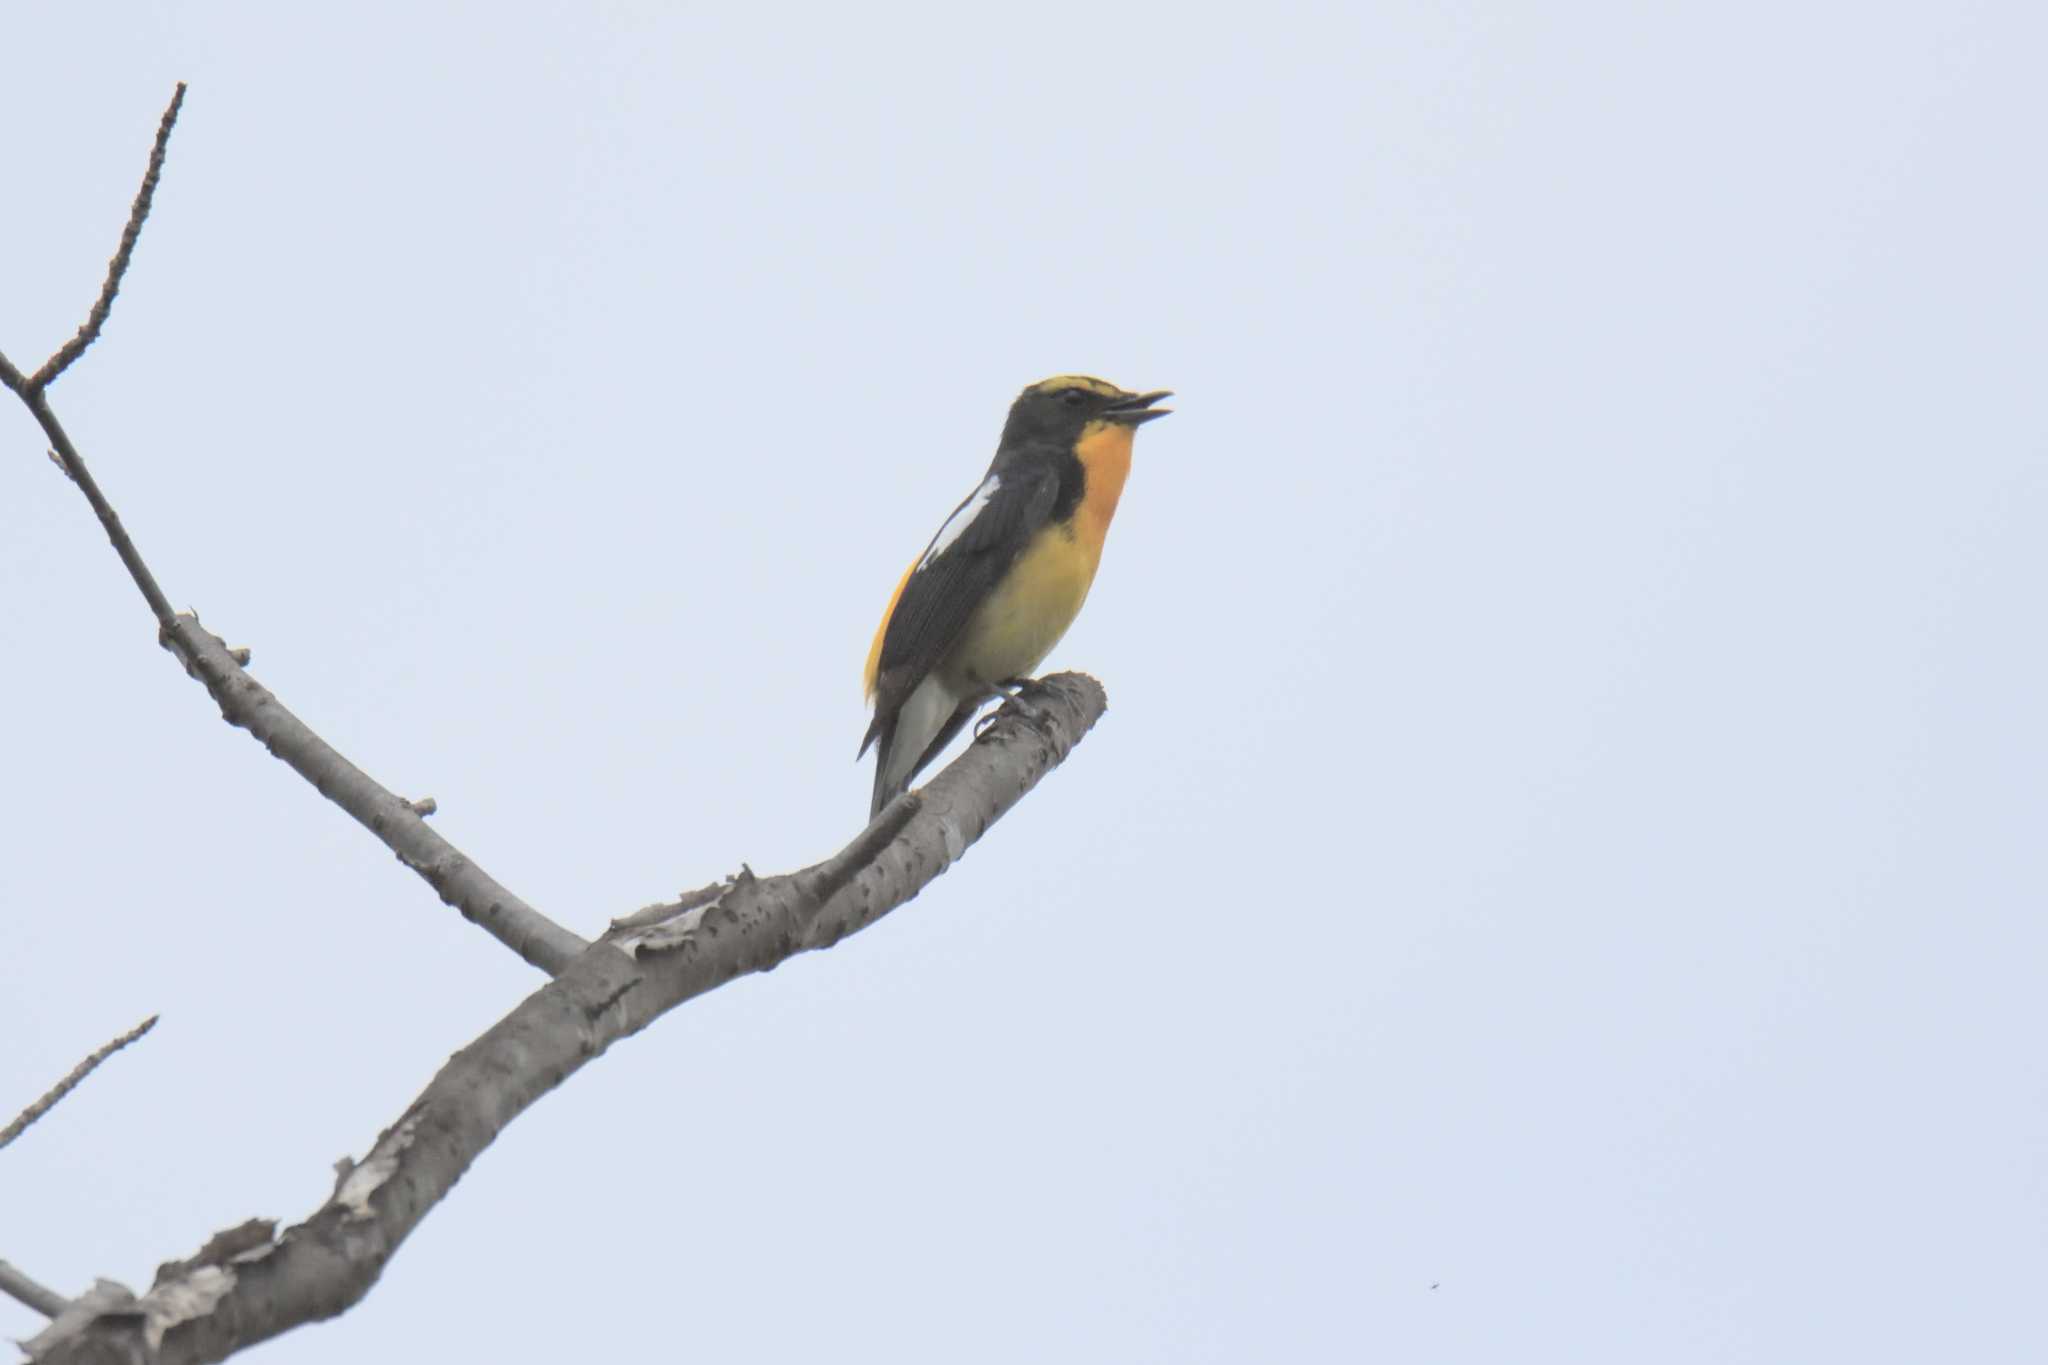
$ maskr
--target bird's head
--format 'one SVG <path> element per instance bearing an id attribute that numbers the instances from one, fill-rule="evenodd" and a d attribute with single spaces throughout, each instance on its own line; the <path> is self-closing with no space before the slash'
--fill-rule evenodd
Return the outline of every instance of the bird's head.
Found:
<path id="1" fill-rule="evenodd" d="M 1079 440 L 1091 425 L 1131 428 L 1171 412 L 1152 405 L 1171 395 L 1169 391 L 1131 393 L 1098 378 L 1061 374 L 1026 387 L 1012 405 L 1003 435 L 1003 442 L 1052 440 L 1068 446 Z"/>

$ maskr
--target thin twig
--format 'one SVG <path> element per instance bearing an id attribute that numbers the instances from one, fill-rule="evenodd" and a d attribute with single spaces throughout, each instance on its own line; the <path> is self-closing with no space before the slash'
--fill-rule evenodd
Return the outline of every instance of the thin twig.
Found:
<path id="1" fill-rule="evenodd" d="M 69 1306 L 69 1300 L 41 1285 L 5 1261 L 0 1259 L 0 1291 L 53 1320 Z"/>
<path id="2" fill-rule="evenodd" d="M 100 489 L 50 405 L 45 391 L 32 387 L 21 398 L 44 431 L 63 469 L 86 497 L 113 546 L 159 624 L 160 631 L 172 628 L 174 611 L 116 513 Z"/>
<path id="3" fill-rule="evenodd" d="M 77 359 L 96 340 L 107 319 L 153 201 L 165 159 L 168 142 L 182 106 L 187 86 L 180 81 L 161 119 L 143 181 L 137 193 L 115 255 L 111 258 L 101 291 L 86 321 L 73 336 L 26 382 L 29 394 L 40 393 Z"/>
<path id="4" fill-rule="evenodd" d="M 153 1015 L 134 1028 L 102 1046 L 82 1061 L 52 1089 L 32 1104 L 4 1129 L 0 1129 L 0 1148 L 6 1147 L 59 1102 L 107 1058 L 148 1033 L 158 1021 L 158 1016 Z"/>

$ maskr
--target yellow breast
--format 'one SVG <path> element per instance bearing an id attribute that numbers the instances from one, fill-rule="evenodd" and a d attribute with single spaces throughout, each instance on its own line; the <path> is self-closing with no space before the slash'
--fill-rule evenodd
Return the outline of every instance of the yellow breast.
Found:
<path id="1" fill-rule="evenodd" d="M 1100 563 L 1105 537 L 1128 475 L 1132 449 L 1132 428 L 1120 424 L 1090 423 L 1074 449 L 1085 470 L 1084 492 L 1070 524 L 1045 527 L 1032 539 L 990 599 L 970 619 L 960 643 L 945 666 L 957 682 L 977 685 L 1030 676 L 1067 630 L 1082 607 Z"/>
<path id="2" fill-rule="evenodd" d="M 971 616 L 960 641 L 944 668 L 966 691 L 1011 678 L 1028 676 L 1052 649 L 1079 612 L 1091 584 L 1099 556 L 1067 527 L 1047 527 L 1034 538 L 990 598 Z"/>

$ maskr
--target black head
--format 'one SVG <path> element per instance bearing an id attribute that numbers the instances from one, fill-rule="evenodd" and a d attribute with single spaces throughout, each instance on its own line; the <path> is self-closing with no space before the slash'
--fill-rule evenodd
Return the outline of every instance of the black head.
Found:
<path id="1" fill-rule="evenodd" d="M 1003 444 L 1050 441 L 1069 446 L 1080 438 L 1091 423 L 1132 427 L 1168 414 L 1169 410 L 1151 406 L 1169 395 L 1169 391 L 1131 393 L 1097 378 L 1063 374 L 1026 387 L 1013 404 L 1003 433 Z"/>

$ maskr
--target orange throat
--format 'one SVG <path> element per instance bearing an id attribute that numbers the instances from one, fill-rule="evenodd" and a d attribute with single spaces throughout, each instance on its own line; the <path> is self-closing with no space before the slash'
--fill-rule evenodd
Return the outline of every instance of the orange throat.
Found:
<path id="1" fill-rule="evenodd" d="M 1088 550 L 1091 560 L 1098 562 L 1107 531 L 1114 515 L 1129 472 L 1132 457 L 1134 428 L 1119 423 L 1090 423 L 1075 446 L 1075 453 L 1085 471 L 1084 495 L 1075 515 L 1077 537 Z"/>

